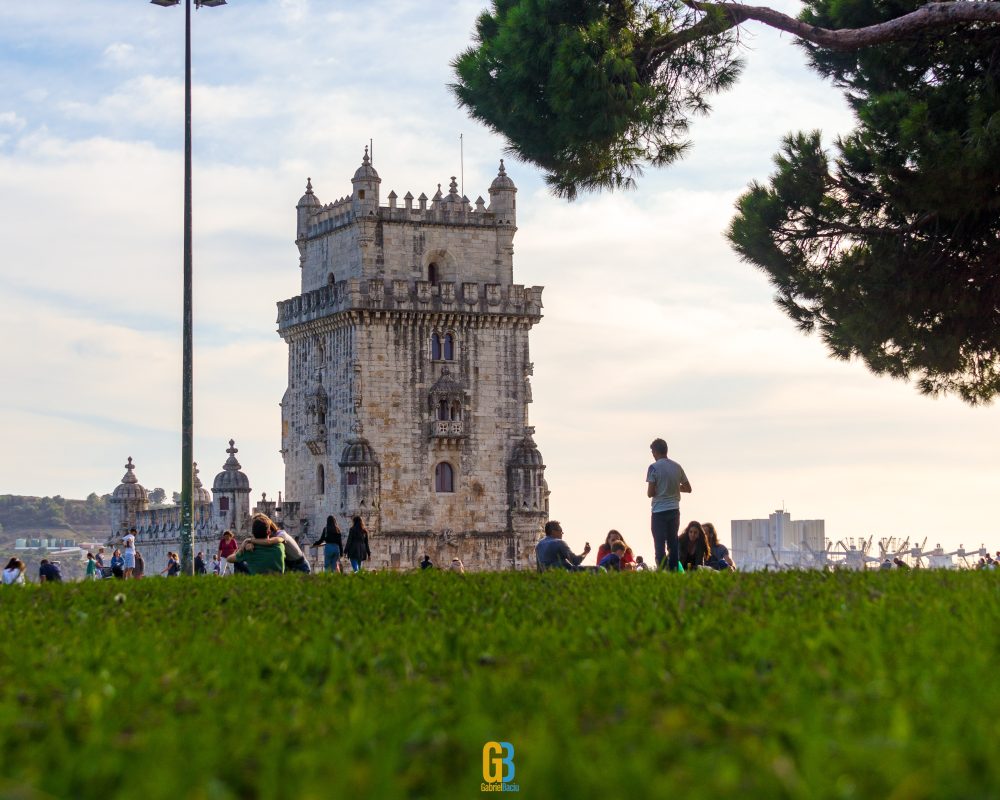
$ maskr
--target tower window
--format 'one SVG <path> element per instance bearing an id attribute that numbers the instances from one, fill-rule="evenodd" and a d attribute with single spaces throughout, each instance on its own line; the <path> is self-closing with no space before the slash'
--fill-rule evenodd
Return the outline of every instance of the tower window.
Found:
<path id="1" fill-rule="evenodd" d="M 328 285 L 334 285 L 336 282 L 335 278 L 335 274 L 331 272 L 331 273 L 328 274 Z"/>
<path id="2" fill-rule="evenodd" d="M 435 491 L 439 493 L 450 493 L 454 492 L 454 474 L 452 466 L 446 462 L 440 462 L 435 469 Z"/>
<path id="3" fill-rule="evenodd" d="M 444 337 L 443 350 L 443 356 L 444 360 L 454 360 L 454 338 L 451 333 L 447 333 Z"/>
<path id="4" fill-rule="evenodd" d="M 456 401 L 451 404 L 450 413 L 450 419 L 454 421 L 460 421 L 462 417 L 461 414 L 461 407 L 460 403 Z"/>
<path id="5" fill-rule="evenodd" d="M 440 274 L 438 264 L 435 262 L 431 262 L 428 267 L 428 281 L 433 284 L 437 284 L 440 279 Z"/>
<path id="6" fill-rule="evenodd" d="M 323 465 L 321 464 L 317 466 L 317 494 L 325 494 L 325 471 Z"/>
<path id="7" fill-rule="evenodd" d="M 442 349 L 440 336 L 436 333 L 434 333 L 431 338 L 431 356 L 432 360 L 440 360 Z"/>
<path id="8" fill-rule="evenodd" d="M 350 486 L 354 486 L 358 485 L 358 475 L 356 471 L 352 470 L 347 473 L 346 478 L 346 484 Z"/>
<path id="9" fill-rule="evenodd" d="M 321 410 L 318 413 L 318 422 L 321 426 L 326 424 L 326 412 Z"/>
<path id="10" fill-rule="evenodd" d="M 364 191 L 363 189 L 358 191 L 358 199 L 360 200 L 364 200 L 365 198 L 365 189 Z"/>
<path id="11" fill-rule="evenodd" d="M 449 411 L 448 404 L 446 400 L 442 399 L 438 405 L 437 416 L 438 420 L 444 421 L 449 419 Z"/>

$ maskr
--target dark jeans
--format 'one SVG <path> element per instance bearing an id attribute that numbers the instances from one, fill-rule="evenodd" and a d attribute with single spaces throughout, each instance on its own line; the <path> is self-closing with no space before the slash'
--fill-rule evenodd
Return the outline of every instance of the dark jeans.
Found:
<path id="1" fill-rule="evenodd" d="M 310 567 L 306 559 L 304 558 L 294 561 L 296 560 L 286 560 L 285 570 L 287 572 L 297 571 L 309 574 L 311 571 Z"/>
<path id="2" fill-rule="evenodd" d="M 664 560 L 668 557 L 668 570 L 676 573 L 678 566 L 678 534 L 680 517 L 678 509 L 651 513 L 651 525 L 657 569 L 664 570 Z"/>

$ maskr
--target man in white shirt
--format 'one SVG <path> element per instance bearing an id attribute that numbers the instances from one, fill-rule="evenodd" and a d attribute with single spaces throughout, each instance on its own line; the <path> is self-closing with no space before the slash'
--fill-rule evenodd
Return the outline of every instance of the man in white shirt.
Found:
<path id="1" fill-rule="evenodd" d="M 133 527 L 123 539 L 124 551 L 123 555 L 124 563 L 124 579 L 132 578 L 135 567 L 135 546 L 137 529 Z"/>

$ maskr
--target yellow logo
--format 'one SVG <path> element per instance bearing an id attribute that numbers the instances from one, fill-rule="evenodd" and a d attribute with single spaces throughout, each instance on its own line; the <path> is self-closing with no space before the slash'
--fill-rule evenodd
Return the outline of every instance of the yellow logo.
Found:
<path id="1" fill-rule="evenodd" d="M 485 792 L 496 792 L 519 791 L 519 786 L 513 782 L 515 774 L 514 757 L 514 747 L 510 742 L 489 741 L 483 746 L 483 777 L 484 781 L 481 785 L 481 790 Z"/>

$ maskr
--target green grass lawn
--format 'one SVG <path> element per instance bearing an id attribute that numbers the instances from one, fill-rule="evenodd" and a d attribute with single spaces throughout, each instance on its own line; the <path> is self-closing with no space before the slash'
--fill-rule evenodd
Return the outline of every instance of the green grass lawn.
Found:
<path id="1" fill-rule="evenodd" d="M 524 798 L 983 798 L 1000 796 L 1000 694 L 994 677 L 1000 660 L 1000 575 L 995 572 L 922 572 L 917 573 L 649 574 L 381 574 L 153 580 L 28 587 L 0 590 L 0 798 L 279 798 L 483 798 L 483 745 L 494 740 L 514 745 L 515 782 Z"/>

